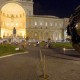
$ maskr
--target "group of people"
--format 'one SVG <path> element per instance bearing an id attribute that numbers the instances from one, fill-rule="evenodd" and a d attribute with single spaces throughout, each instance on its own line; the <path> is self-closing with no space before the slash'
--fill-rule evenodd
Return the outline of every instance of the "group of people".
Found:
<path id="1" fill-rule="evenodd" d="M 50 48 L 50 43 L 52 42 L 49 41 L 45 42 L 44 40 L 45 45 L 43 45 L 47 48 Z M 39 46 L 41 45 L 39 44 L 41 44 L 38 40 L 35 45 L 36 47 Z"/>

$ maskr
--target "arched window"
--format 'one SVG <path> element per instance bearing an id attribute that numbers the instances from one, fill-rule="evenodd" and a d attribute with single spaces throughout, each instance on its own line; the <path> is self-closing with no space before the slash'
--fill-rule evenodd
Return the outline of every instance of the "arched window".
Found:
<path id="1" fill-rule="evenodd" d="M 53 26 L 52 22 L 51 24 L 50 22 L 50 26 Z"/>
<path id="2" fill-rule="evenodd" d="M 36 20 L 34 24 L 35 24 L 36 27 L 37 23 Z"/>
<path id="3" fill-rule="evenodd" d="M 45 25 L 46 26 L 49 24 L 46 22 Z"/>

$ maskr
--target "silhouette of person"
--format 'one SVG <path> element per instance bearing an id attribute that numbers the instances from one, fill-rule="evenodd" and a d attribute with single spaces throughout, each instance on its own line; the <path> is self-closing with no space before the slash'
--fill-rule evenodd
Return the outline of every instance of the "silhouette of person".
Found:
<path id="1" fill-rule="evenodd" d="M 16 36 L 16 28 L 14 26 L 13 31 L 13 35 Z"/>

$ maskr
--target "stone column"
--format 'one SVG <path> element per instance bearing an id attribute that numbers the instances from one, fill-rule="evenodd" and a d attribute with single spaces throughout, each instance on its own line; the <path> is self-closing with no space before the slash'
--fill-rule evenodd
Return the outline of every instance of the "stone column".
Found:
<path id="1" fill-rule="evenodd" d="M 44 39 L 45 33 L 43 31 L 42 35 L 43 33 L 43 41 Z"/>
<path id="2" fill-rule="evenodd" d="M 63 27 L 61 31 L 62 33 L 61 34 L 63 35 L 61 36 L 63 41 L 64 39 L 64 28 Z"/>
<path id="3" fill-rule="evenodd" d="M 43 35 L 41 34 L 43 33 L 39 32 L 39 40 L 42 40 Z"/>

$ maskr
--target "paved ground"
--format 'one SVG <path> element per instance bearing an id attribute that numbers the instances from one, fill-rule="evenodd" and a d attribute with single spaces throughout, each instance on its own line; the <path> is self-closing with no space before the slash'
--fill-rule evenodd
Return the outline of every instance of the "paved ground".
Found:
<path id="1" fill-rule="evenodd" d="M 33 57 L 32 59 L 33 55 L 32 57 L 30 53 L 30 55 L 25 53 L 25 54 L 18 55 L 14 56 L 1 59 L 0 60 L 0 80 L 38 80 L 37 71 L 36 73 L 37 69 L 36 71 L 36 65 L 34 59 Z"/>
<path id="2" fill-rule="evenodd" d="M 28 46 L 27 49 L 29 52 L 27 55 L 26 53 L 24 54 L 14 56 L 1 59 L 0 60 L 0 80 L 42 80 L 42 78 L 40 78 L 40 74 L 41 75 L 43 74 L 40 62 L 40 49 L 41 48 L 37 47 Z M 41 47 L 42 54 L 44 55 L 45 53 L 46 57 L 46 74 L 49 76 L 48 79 L 45 80 L 80 80 L 80 58 L 73 57 L 71 56 L 63 55 L 63 53 L 61 52 L 58 51 L 60 50 L 42 49 Z M 69 52 L 71 53 L 70 55 L 73 53 Z"/>

